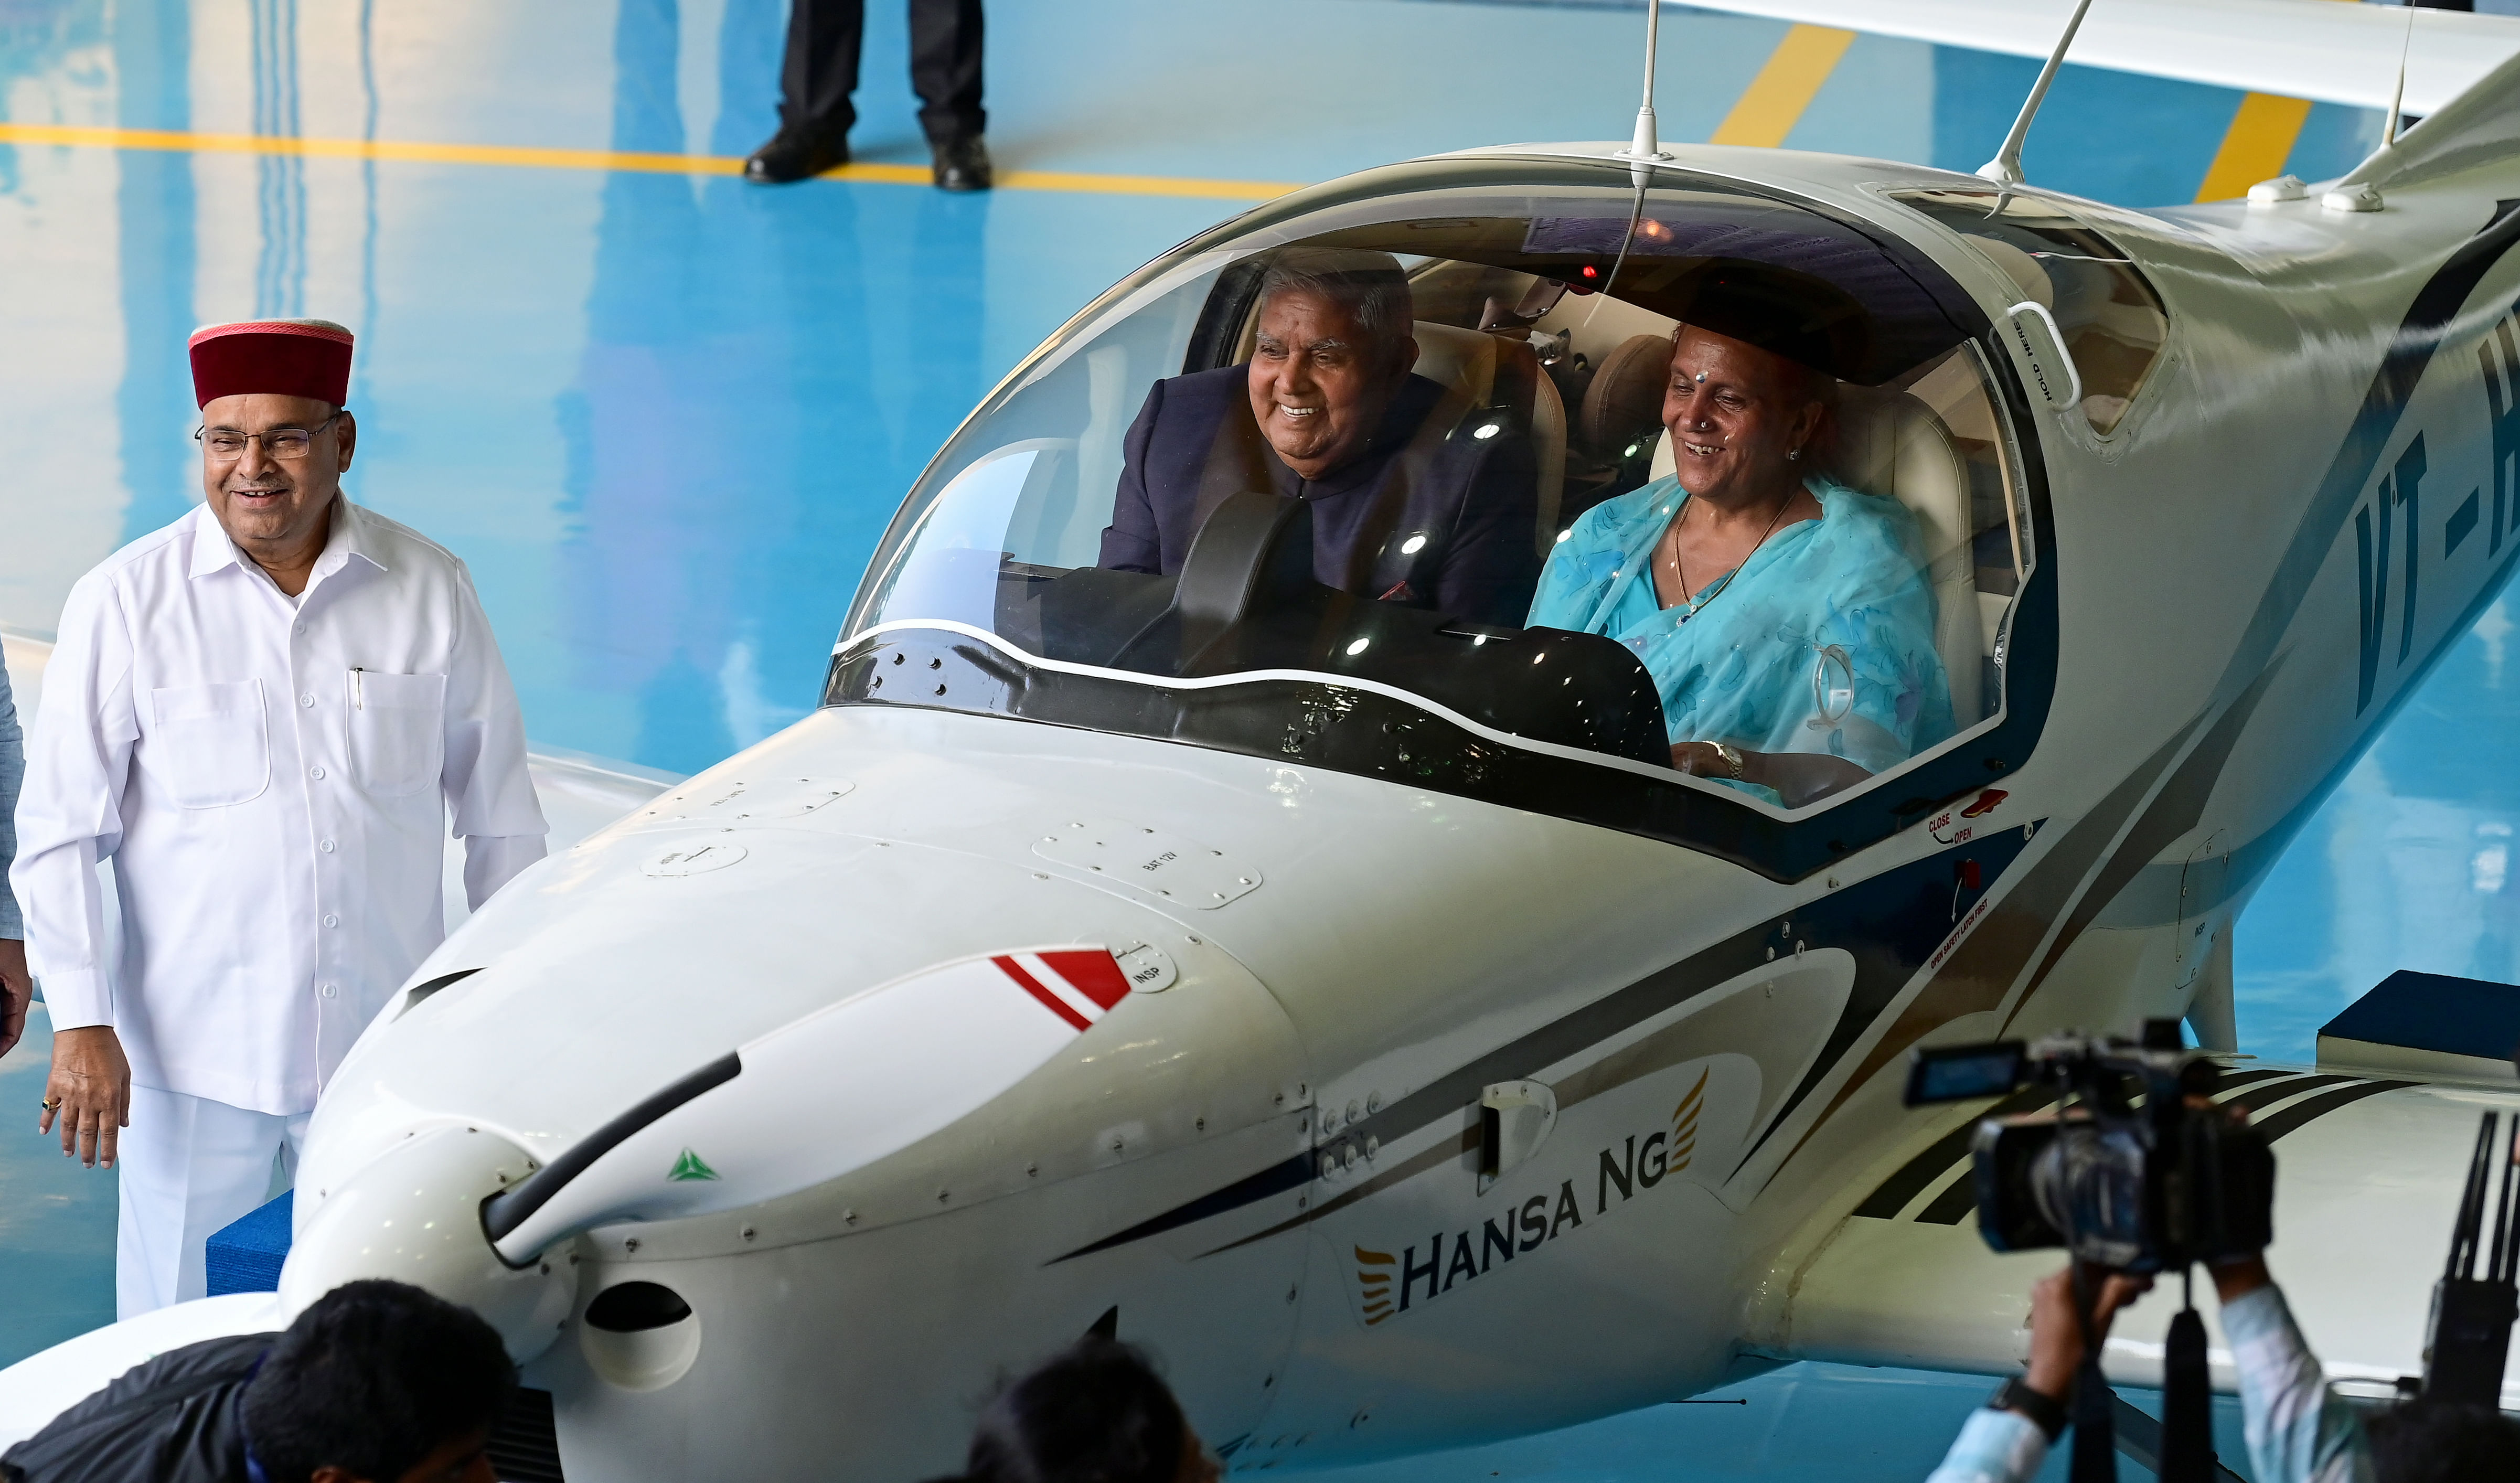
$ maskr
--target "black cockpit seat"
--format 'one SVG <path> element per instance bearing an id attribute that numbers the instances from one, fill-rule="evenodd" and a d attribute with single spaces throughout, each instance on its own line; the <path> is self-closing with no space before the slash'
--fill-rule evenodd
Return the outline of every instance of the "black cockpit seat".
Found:
<path id="1" fill-rule="evenodd" d="M 1637 335 L 1615 346 L 1597 369 L 1585 392 L 1569 440 L 1578 462 L 1576 479 L 1557 515 L 1561 529 L 1594 505 L 1640 485 L 1645 477 L 1639 450 L 1658 429 L 1674 344 L 1668 336 Z"/>
<path id="2" fill-rule="evenodd" d="M 1493 413 L 1501 435 L 1521 435 L 1529 438 L 1537 470 L 1535 549 L 1545 556 L 1559 527 L 1568 428 L 1566 412 L 1552 380 L 1544 372 L 1532 347 L 1522 339 L 1418 320 L 1412 329 L 1419 350 L 1414 373 L 1453 389 L 1466 409 L 1458 436 L 1483 426 L 1479 413 Z"/>

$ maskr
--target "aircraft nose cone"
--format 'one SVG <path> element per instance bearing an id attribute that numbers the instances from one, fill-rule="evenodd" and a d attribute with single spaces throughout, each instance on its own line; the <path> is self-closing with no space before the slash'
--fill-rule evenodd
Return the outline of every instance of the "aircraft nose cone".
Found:
<path id="1" fill-rule="evenodd" d="M 496 1255 L 481 1225 L 482 1202 L 528 1178 L 537 1162 L 506 1140 L 460 1124 L 416 1133 L 324 1195 L 293 1240 L 278 1288 L 286 1315 L 292 1318 L 334 1287 L 362 1278 L 402 1281 L 473 1310 L 498 1330 L 513 1360 L 524 1364 L 547 1349 L 574 1303 L 576 1267 L 568 1260 L 536 1260 L 513 1269 Z"/>

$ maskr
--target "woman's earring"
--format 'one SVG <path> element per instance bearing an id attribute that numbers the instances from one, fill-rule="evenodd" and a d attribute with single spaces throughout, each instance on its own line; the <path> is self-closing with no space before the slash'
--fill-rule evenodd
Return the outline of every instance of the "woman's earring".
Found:
<path id="1" fill-rule="evenodd" d="M 1800 448 L 1789 450 L 1787 456 L 1789 461 L 1798 461 L 1800 456 Z"/>

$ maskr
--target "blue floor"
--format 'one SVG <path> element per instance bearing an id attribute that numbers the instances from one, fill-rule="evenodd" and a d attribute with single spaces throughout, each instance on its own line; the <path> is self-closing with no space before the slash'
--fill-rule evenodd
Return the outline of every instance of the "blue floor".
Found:
<path id="1" fill-rule="evenodd" d="M 1920 1480 L 1933 1470 L 1970 1412 L 1984 1403 L 1992 1382 L 1911 1371 L 1802 1364 L 1683 1403 L 1642 1410 L 1582 1426 L 1498 1445 L 1314 1475 L 1324 1483 L 1468 1483 L 1485 1478 L 1525 1483 L 1711 1483 L 1715 1480 L 1757 1479 L 1765 1483 L 1847 1483 L 1851 1480 Z M 2222 1461 L 2244 1477 L 2250 1474 L 2238 1403 L 2219 1396 L 2215 1404 L 2215 1447 Z M 2038 1483 L 2066 1483 L 2069 1450 L 2059 1449 L 2035 1476 Z M 2161 1411 L 2159 1393 L 2127 1389 L 2122 1397 L 2155 1418 Z M 2153 1473 L 2121 1457 L 2120 1483 L 2150 1483 Z"/>
<path id="2" fill-rule="evenodd" d="M 0 1364 L 12 1363 L 27 1354 L 113 1320 L 115 1186 L 111 1171 L 87 1170 L 62 1155 L 57 1140 L 36 1136 L 37 1106 L 44 1097 L 51 1036 L 48 1018 L 40 1005 L 33 1010 L 22 1044 L 0 1060 L 0 1258 L 10 1275 L 0 1281 Z"/>
<path id="3" fill-rule="evenodd" d="M 359 333 L 357 497 L 452 545 L 477 576 L 539 743 L 692 772 L 805 713 L 861 567 L 903 490 L 966 411 L 1047 332 L 1127 269 L 1243 203 L 1228 197 L 1042 188 L 952 199 L 917 185 L 825 181 L 774 192 L 716 175 L 0 141 L 0 401 L 16 437 L 0 508 L 0 626 L 46 632 L 78 571 L 187 509 L 195 479 L 183 337 L 196 323 L 256 315 L 323 315 Z M 11 0 L 0 8 L 0 123 L 739 157 L 771 130 L 783 0 Z M 1509 140 L 1625 137 L 1633 113 L 1637 6 L 1408 0 L 996 0 L 991 9 L 990 138 L 1002 168 L 1236 182 L 1307 182 L 1409 155 Z M 2520 977 L 2506 877 L 2519 796 L 2498 605 L 2305 831 L 2239 928 L 2242 1039 L 2263 1056 L 2307 1058 L 2316 1025 L 2392 967 Z M 1983 1386 L 1929 1376 L 1800 1367 L 1744 1386 L 1748 1407 L 1677 1407 L 1434 1462 L 1373 1469 L 1374 1479 L 1915 1476 Z M 2036 67 L 2029 62 L 1868 37 L 1857 41 L 1786 143 L 1972 168 L 1992 154 Z M 2027 152 L 2034 180 L 2130 205 L 2191 200 L 2239 100 L 2230 92 L 2067 67 Z M 0 1131 L 0 1364 L 111 1316 L 111 1179 L 73 1170 L 14 1123 Z M 1668 137 L 1706 138 L 1784 32 L 1778 23 L 1677 10 L 1665 17 L 1661 117 Z M 858 157 L 923 164 L 905 75 L 902 6 L 872 6 Z M 2289 163 L 2313 179 L 2346 169 L 2378 132 L 2370 113 L 2318 107 Z M 34 1104 L 44 1036 L 0 1061 L 0 1109 Z"/>

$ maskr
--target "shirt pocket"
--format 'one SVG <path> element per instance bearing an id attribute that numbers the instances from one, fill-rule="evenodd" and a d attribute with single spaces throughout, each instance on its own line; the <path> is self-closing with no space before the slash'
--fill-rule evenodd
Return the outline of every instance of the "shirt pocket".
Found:
<path id="1" fill-rule="evenodd" d="M 258 797 L 268 786 L 270 766 L 266 714 L 260 680 L 154 689 L 151 693 L 155 724 L 150 742 L 158 773 L 169 781 L 176 804 L 188 808 L 211 808 L 237 805 Z"/>
<path id="2" fill-rule="evenodd" d="M 414 793 L 439 779 L 444 756 L 443 716 L 446 675 L 352 670 L 347 677 L 347 753 L 358 785 L 372 796 L 392 797 Z"/>

